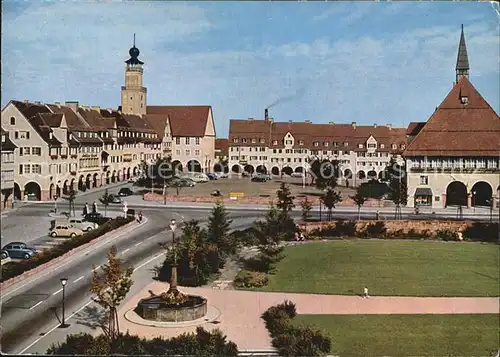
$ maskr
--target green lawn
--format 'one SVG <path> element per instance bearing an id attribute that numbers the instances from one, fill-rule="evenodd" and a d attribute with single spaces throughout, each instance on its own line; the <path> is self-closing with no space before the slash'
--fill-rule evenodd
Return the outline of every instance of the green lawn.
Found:
<path id="1" fill-rule="evenodd" d="M 364 286 L 368 287 L 371 295 L 428 296 L 500 296 L 499 271 L 500 251 L 499 246 L 495 244 L 419 241 L 361 240 L 349 240 L 291 246 L 285 249 L 285 258 L 277 264 L 276 273 L 269 276 L 269 285 L 259 290 L 274 291 L 343 294 L 360 294 Z"/>
<path id="2" fill-rule="evenodd" d="M 448 356 L 495 356 L 499 346 L 499 315 L 489 315 L 299 315 L 294 319 L 294 323 L 312 325 L 326 332 L 330 336 L 332 343 L 331 353 L 342 357 L 355 356 Z"/>

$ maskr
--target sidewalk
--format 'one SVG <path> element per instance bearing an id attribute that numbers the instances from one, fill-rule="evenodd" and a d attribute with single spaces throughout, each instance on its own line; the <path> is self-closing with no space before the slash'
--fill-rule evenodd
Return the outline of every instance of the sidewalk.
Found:
<path id="1" fill-rule="evenodd" d="M 213 306 L 221 312 L 216 324 L 206 323 L 201 326 L 207 329 L 219 328 L 226 334 L 228 339 L 236 343 L 240 349 L 262 349 L 271 347 L 269 335 L 261 317 L 262 313 L 270 307 L 287 300 L 295 302 L 298 314 L 468 314 L 497 314 L 500 307 L 498 298 L 461 298 L 413 297 L 373 297 L 366 299 L 356 296 L 285 293 L 243 291 L 235 290 L 219 290 L 203 288 L 196 288 L 180 287 L 181 291 L 185 293 L 201 295 L 207 298 L 209 305 Z M 120 327 L 134 335 L 150 338 L 160 335 L 167 337 L 172 337 L 185 332 L 191 332 L 195 330 L 196 326 L 179 328 L 159 328 L 135 324 L 125 319 L 125 313 L 134 308 L 140 299 L 149 296 L 148 290 L 159 293 L 169 288 L 167 283 L 154 282 L 143 289 L 143 291 L 125 302 L 118 312 Z"/>

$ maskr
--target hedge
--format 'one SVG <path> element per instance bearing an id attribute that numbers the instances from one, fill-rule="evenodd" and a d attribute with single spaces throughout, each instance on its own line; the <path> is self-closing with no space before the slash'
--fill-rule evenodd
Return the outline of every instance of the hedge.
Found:
<path id="1" fill-rule="evenodd" d="M 37 253 L 30 259 L 24 260 L 20 262 L 9 262 L 1 266 L 1 282 L 3 282 L 20 275 L 27 271 L 31 270 L 65 254 L 73 249 L 88 243 L 97 238 L 107 233 L 125 225 L 131 222 L 136 218 L 132 217 L 118 217 L 107 222 L 95 229 L 78 236 L 66 240 L 49 249 Z"/>
<path id="2" fill-rule="evenodd" d="M 471 241 L 494 242 L 498 242 L 498 223 L 492 223 L 474 222 L 468 227 L 461 232 L 462 238 L 458 231 L 452 231 L 448 229 L 438 230 L 434 232 L 429 230 L 419 231 L 412 229 L 406 232 L 402 229 L 394 231 L 388 231 L 384 222 L 380 221 L 368 224 L 363 230 L 356 230 L 356 221 L 337 221 L 334 225 L 327 227 L 314 229 L 308 235 L 307 239 L 328 238 L 359 237 L 364 238 L 399 239 L 424 239 L 450 241 L 458 241 L 462 240 Z"/>

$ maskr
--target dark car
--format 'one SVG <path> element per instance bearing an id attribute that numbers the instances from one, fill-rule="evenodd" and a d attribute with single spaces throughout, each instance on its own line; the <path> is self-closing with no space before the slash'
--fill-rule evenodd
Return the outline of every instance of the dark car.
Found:
<path id="1" fill-rule="evenodd" d="M 125 187 L 120 189 L 118 195 L 123 197 L 124 196 L 129 196 L 133 195 L 133 192 L 130 188 L 126 187 Z"/>
<path id="2" fill-rule="evenodd" d="M 118 204 L 122 202 L 122 201 L 119 196 L 111 194 L 109 196 L 109 203 Z"/>
<path id="3" fill-rule="evenodd" d="M 174 178 L 170 181 L 169 185 L 172 187 L 193 187 L 197 184 L 194 181 L 188 178 Z"/>
<path id="4" fill-rule="evenodd" d="M 268 180 L 266 176 L 265 175 L 261 175 L 259 174 L 255 176 L 250 180 L 253 182 L 267 182 Z"/>
<path id="5" fill-rule="evenodd" d="M 85 220 L 89 222 L 98 223 L 96 224 L 101 225 L 103 224 L 112 219 L 108 217 L 104 217 L 101 213 L 87 213 L 89 214 L 85 215 Z"/>
<path id="6" fill-rule="evenodd" d="M 27 247 L 25 243 L 21 242 L 12 242 L 3 247 L 1 254 L 2 260 L 8 257 L 22 259 L 29 259 L 37 253 L 36 249 Z"/>
<path id="7" fill-rule="evenodd" d="M 208 173 L 206 174 L 210 180 L 218 180 L 218 176 L 214 173 Z"/>

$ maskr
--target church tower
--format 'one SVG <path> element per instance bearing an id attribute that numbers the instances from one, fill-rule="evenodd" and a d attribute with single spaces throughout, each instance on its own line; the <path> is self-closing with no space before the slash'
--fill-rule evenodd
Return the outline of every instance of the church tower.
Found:
<path id="1" fill-rule="evenodd" d="M 130 58 L 126 61 L 125 78 L 125 86 L 122 86 L 121 91 L 121 111 L 125 114 L 142 115 L 146 115 L 146 101 L 147 89 L 143 85 L 143 62 L 138 59 L 140 53 L 139 49 L 135 47 L 135 33 L 134 38 L 133 46 L 129 51 Z"/>
<path id="2" fill-rule="evenodd" d="M 457 83 L 462 76 L 469 78 L 469 63 L 464 33 L 463 26 L 462 27 L 459 45 L 458 52 L 456 67 L 456 81 Z"/>

